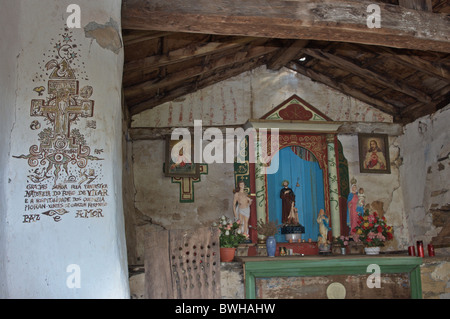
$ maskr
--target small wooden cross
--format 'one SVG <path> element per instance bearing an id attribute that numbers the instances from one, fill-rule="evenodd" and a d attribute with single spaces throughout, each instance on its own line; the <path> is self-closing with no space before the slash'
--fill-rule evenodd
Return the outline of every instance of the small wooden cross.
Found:
<path id="1" fill-rule="evenodd" d="M 180 203 L 185 203 L 194 202 L 194 183 L 200 182 L 201 181 L 201 177 L 199 176 L 198 178 L 188 177 L 172 177 L 172 183 L 176 183 L 180 184 Z M 206 164 L 199 164 L 200 168 L 200 174 L 208 174 L 208 165 Z"/>

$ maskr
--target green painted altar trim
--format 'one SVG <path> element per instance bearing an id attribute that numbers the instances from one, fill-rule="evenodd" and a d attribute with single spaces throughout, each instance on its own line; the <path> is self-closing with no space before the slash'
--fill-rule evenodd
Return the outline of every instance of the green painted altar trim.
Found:
<path id="1" fill-rule="evenodd" d="M 366 274 L 370 276 L 371 272 L 367 272 L 367 267 L 372 264 L 376 264 L 380 267 L 381 273 L 409 273 L 411 294 L 411 299 L 422 299 L 422 293 L 420 267 L 423 258 L 417 257 L 381 256 L 367 256 L 365 256 L 306 257 L 236 257 L 236 259 L 244 263 L 245 293 L 247 299 L 256 299 L 256 278 L 279 277 L 319 276 L 332 275 L 351 275 Z"/>

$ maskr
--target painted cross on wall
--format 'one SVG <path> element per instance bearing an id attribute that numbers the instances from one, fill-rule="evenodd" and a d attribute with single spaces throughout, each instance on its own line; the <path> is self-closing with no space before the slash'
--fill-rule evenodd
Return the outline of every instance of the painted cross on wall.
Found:
<path id="1" fill-rule="evenodd" d="M 13 157 L 27 159 L 30 167 L 46 166 L 42 173 L 31 175 L 32 182 L 41 182 L 47 179 L 53 179 L 53 185 L 58 184 L 61 171 L 64 170 L 69 176 L 68 169 L 69 164 L 75 164 L 81 169 L 85 168 L 89 160 L 102 160 L 90 154 L 90 149 L 79 129 L 71 129 L 71 125 L 76 123 L 79 118 L 89 118 L 94 116 L 94 101 L 90 99 L 94 89 L 90 86 L 85 86 L 79 90 L 79 82 L 76 78 L 75 72 L 70 64 L 79 56 L 75 51 L 77 45 L 72 43 L 72 36 L 67 32 L 62 35 L 62 39 L 55 44 L 53 48 L 56 53 L 45 65 L 45 69 L 50 72 L 49 79 L 47 83 L 47 99 L 31 99 L 30 116 L 43 118 L 50 123 L 52 127 L 42 130 L 39 134 L 39 145 L 32 145 L 29 150 L 29 154 Z M 42 86 L 33 89 L 41 97 L 46 88 Z M 40 128 L 40 123 L 36 119 L 29 128 L 35 129 Z M 48 175 L 53 171 L 53 176 Z"/>

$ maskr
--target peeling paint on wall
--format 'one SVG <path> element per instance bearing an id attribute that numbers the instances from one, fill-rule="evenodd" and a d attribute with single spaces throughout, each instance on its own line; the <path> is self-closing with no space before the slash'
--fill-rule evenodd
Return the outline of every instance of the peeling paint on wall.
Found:
<path id="1" fill-rule="evenodd" d="M 111 18 L 109 22 L 103 25 L 99 24 L 95 22 L 90 22 L 84 29 L 86 37 L 94 39 L 101 47 L 109 50 L 117 54 L 119 53 L 122 46 L 121 34 L 120 29 L 118 23 Z"/>

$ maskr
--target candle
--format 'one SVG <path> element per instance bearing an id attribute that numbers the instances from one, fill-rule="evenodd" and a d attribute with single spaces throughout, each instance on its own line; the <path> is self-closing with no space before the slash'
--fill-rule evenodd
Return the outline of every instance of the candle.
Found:
<path id="1" fill-rule="evenodd" d="M 435 256 L 434 247 L 432 244 L 428 244 L 428 255 L 431 257 Z"/>
<path id="2" fill-rule="evenodd" d="M 416 256 L 415 249 L 415 247 L 413 246 L 409 246 L 408 248 L 408 252 L 409 256 Z"/>
<path id="3" fill-rule="evenodd" d="M 419 257 L 424 257 L 424 254 L 423 241 L 417 241 L 417 253 Z"/>

